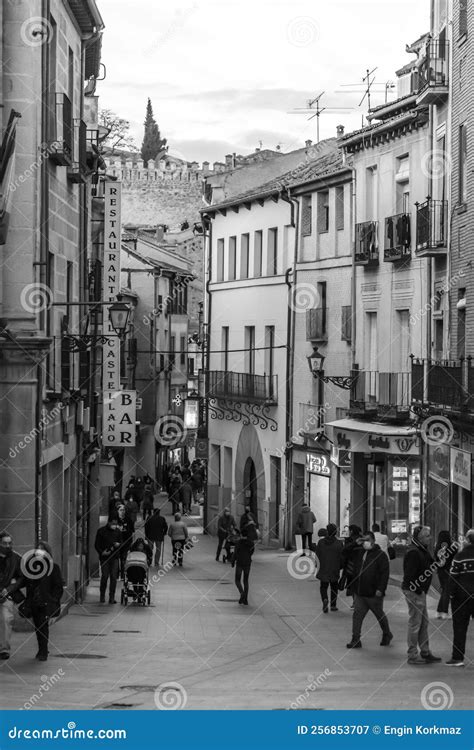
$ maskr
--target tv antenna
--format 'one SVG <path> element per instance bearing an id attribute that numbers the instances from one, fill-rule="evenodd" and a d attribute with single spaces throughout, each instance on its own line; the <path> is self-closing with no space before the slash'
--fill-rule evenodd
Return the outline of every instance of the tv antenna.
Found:
<path id="1" fill-rule="evenodd" d="M 320 115 L 324 112 L 331 112 L 342 111 L 348 113 L 354 109 L 350 107 L 320 107 L 320 101 L 325 92 L 323 90 L 319 95 L 314 98 L 307 101 L 307 106 L 302 108 L 297 108 L 287 113 L 290 114 L 308 114 L 312 115 L 306 119 L 309 121 L 317 117 L 317 143 L 319 143 L 320 137 L 320 126 L 319 121 Z"/>

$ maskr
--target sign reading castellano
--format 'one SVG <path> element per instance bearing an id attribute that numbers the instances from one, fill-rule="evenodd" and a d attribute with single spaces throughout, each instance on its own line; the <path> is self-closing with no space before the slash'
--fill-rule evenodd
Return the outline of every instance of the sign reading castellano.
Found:
<path id="1" fill-rule="evenodd" d="M 103 347 L 103 433 L 102 442 L 105 447 L 134 447 L 136 442 L 136 391 L 124 391 L 120 389 L 120 340 L 109 319 L 108 307 L 104 305 L 103 326 L 103 335 L 108 338 Z M 106 179 L 104 187 L 104 248 L 103 271 L 103 301 L 113 303 L 117 301 L 117 296 L 120 292 L 121 206 L 121 183 Z"/>

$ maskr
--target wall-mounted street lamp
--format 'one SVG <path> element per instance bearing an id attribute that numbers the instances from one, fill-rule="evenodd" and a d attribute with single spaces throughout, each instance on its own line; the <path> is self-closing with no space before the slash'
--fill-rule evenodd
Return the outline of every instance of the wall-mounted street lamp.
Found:
<path id="1" fill-rule="evenodd" d="M 325 357 L 318 351 L 317 347 L 313 347 L 313 351 L 307 358 L 309 368 L 314 378 L 325 383 L 331 383 L 343 389 L 350 390 L 358 377 L 358 372 L 345 376 L 328 376 L 324 374 L 324 365 Z"/>
<path id="2" fill-rule="evenodd" d="M 115 330 L 121 340 L 125 338 L 126 333 L 131 311 L 130 307 L 126 302 L 118 301 L 111 304 L 109 308 L 109 317 L 112 328 Z"/>

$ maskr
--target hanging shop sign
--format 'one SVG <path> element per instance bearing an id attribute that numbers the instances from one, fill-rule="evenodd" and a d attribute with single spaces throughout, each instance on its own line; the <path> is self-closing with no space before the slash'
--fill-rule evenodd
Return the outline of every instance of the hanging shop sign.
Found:
<path id="1" fill-rule="evenodd" d="M 351 455 L 349 451 L 332 446 L 331 450 L 331 454 L 330 459 L 333 464 L 340 468 L 345 469 L 351 469 Z"/>
<path id="2" fill-rule="evenodd" d="M 471 490 L 471 454 L 466 451 L 450 447 L 450 479 L 451 483 L 455 484 L 469 491 Z"/>
<path id="3" fill-rule="evenodd" d="M 121 236 L 121 183 L 107 179 L 104 184 L 104 248 L 102 293 L 104 302 L 115 303 L 120 290 L 120 258 Z M 103 345 L 103 391 L 114 391 L 120 389 L 120 340 L 110 321 L 108 313 L 108 307 L 104 305 L 103 322 L 103 334 L 107 339 L 107 343 Z"/>
<path id="4" fill-rule="evenodd" d="M 195 457 L 198 459 L 206 459 L 207 461 L 208 455 L 208 440 L 204 438 L 199 438 L 196 440 L 195 451 Z"/>
<path id="5" fill-rule="evenodd" d="M 369 433 L 352 430 L 347 430 L 343 431 L 335 431 L 334 439 L 335 447 L 343 449 L 350 452 L 371 453 L 378 452 L 394 454 L 401 454 L 419 456 L 421 442 L 415 433 L 406 435 L 396 436 L 391 436 Z"/>
<path id="6" fill-rule="evenodd" d="M 390 530 L 392 534 L 402 534 L 407 533 L 408 529 L 408 523 L 407 519 L 395 519 L 391 521 L 390 527 L 391 526 Z"/>
<path id="7" fill-rule="evenodd" d="M 118 391 L 110 391 L 104 392 L 103 444 L 106 447 L 134 447 L 136 443 L 136 391 L 128 391 L 120 390 Z"/>
<path id="8" fill-rule="evenodd" d="M 430 477 L 441 483 L 446 485 L 449 483 L 450 465 L 450 449 L 449 445 L 444 444 L 440 444 L 436 446 L 430 446 L 428 457 L 428 473 Z"/>
<path id="9" fill-rule="evenodd" d="M 325 476 L 331 476 L 331 469 L 329 461 L 327 456 L 320 454 L 311 454 L 307 453 L 306 456 L 306 468 L 308 472 Z"/>
<path id="10" fill-rule="evenodd" d="M 191 430 L 198 429 L 199 425 L 199 400 L 195 399 L 189 399 L 189 398 L 185 400 L 184 409 L 184 422 L 185 428 Z"/>

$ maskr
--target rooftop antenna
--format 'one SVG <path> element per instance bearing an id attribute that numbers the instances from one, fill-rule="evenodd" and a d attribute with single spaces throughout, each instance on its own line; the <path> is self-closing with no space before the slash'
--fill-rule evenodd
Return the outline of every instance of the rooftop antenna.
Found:
<path id="1" fill-rule="evenodd" d="M 371 77 L 377 69 L 377 67 L 370 71 L 366 68 L 366 76 L 362 77 L 362 81 L 367 83 L 367 87 L 363 96 L 358 106 L 360 107 L 364 101 L 367 96 L 368 109 L 370 111 L 371 107 L 370 100 L 371 93 L 371 89 L 375 81 L 375 75 L 371 80 Z"/>
<path id="2" fill-rule="evenodd" d="M 314 98 L 307 101 L 307 107 L 297 108 L 289 112 L 291 114 L 299 114 L 308 113 L 312 116 L 307 117 L 308 121 L 317 118 L 317 144 L 320 140 L 320 127 L 319 120 L 320 116 L 324 111 L 329 112 L 341 111 L 348 112 L 353 111 L 353 108 L 347 107 L 343 108 L 335 107 L 320 107 L 320 101 L 325 92 L 323 90 L 319 95 Z"/>

